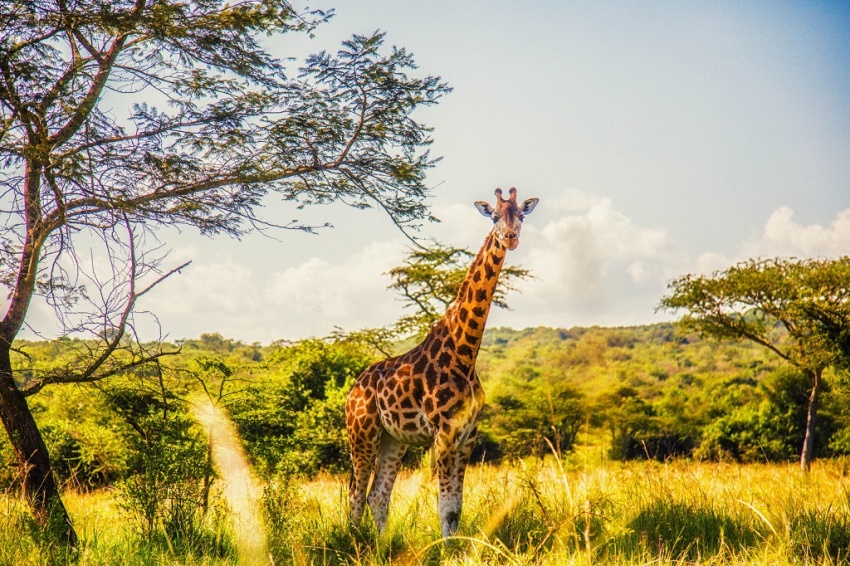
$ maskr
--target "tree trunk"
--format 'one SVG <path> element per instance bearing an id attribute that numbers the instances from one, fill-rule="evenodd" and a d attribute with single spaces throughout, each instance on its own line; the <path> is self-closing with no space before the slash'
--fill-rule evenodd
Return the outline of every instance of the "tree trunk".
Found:
<path id="1" fill-rule="evenodd" d="M 18 462 L 24 494 L 38 525 L 51 531 L 50 536 L 55 537 L 57 541 L 72 547 L 76 546 L 77 536 L 60 496 L 52 470 L 48 453 L 35 421 L 24 397 L 14 382 L 12 370 L 9 345 L 0 344 L 0 417 L 6 430 Z"/>
<path id="2" fill-rule="evenodd" d="M 819 395 L 821 388 L 821 379 L 822 369 L 819 368 L 813 372 L 809 372 L 812 379 L 812 387 L 808 402 L 807 417 L 804 441 L 800 460 L 801 468 L 805 473 L 809 470 L 813 456 L 816 422 L 819 399 Z"/>

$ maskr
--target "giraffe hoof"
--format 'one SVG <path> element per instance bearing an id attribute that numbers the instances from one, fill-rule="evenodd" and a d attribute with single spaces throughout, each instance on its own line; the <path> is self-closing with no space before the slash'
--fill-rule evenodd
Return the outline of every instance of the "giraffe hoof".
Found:
<path id="1" fill-rule="evenodd" d="M 443 537 L 449 537 L 454 535 L 457 533 L 459 521 L 459 513 L 449 513 L 446 517 L 445 521 L 443 525 Z"/>

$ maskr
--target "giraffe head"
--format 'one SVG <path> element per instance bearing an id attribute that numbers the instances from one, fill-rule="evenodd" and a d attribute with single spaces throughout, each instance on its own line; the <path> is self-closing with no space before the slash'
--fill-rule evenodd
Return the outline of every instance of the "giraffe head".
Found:
<path id="1" fill-rule="evenodd" d="M 496 238 L 506 249 L 513 250 L 518 246 L 521 227 L 524 217 L 532 212 L 539 200 L 538 198 L 527 199 L 521 205 L 517 205 L 517 192 L 515 188 L 509 189 L 509 199 L 502 199 L 502 189 L 497 188 L 495 192 L 496 198 L 495 208 L 485 201 L 475 201 L 475 205 L 482 215 L 489 217 L 493 220 Z"/>

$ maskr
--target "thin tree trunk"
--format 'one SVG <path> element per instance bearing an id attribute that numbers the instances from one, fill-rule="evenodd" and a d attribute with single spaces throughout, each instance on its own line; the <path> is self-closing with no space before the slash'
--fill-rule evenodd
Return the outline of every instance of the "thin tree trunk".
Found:
<path id="1" fill-rule="evenodd" d="M 77 536 L 60 496 L 50 463 L 48 452 L 26 401 L 14 382 L 12 370 L 9 345 L 0 344 L 0 417 L 6 430 L 18 462 L 24 494 L 38 524 L 43 528 L 55 529 L 52 535 L 63 543 L 75 548 L 77 541 Z"/>
<path id="2" fill-rule="evenodd" d="M 801 468 L 805 473 L 809 470 L 813 456 L 816 423 L 819 400 L 819 395 L 821 388 L 821 377 L 822 369 L 819 368 L 810 374 L 812 381 L 812 387 L 809 399 L 807 413 L 807 418 L 804 441 L 801 456 Z"/>

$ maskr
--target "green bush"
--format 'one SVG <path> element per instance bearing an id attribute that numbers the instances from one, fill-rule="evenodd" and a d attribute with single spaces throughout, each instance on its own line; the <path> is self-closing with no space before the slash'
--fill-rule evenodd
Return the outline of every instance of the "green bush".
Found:
<path id="1" fill-rule="evenodd" d="M 517 367 L 512 380 L 501 384 L 488 394 L 488 400 L 481 417 L 479 442 L 485 443 L 473 453 L 473 461 L 498 461 L 501 457 L 518 458 L 529 456 L 542 457 L 555 451 L 558 455 L 572 451 L 576 436 L 585 419 L 584 396 L 566 381 L 549 375 L 541 375 L 539 371 L 527 365 Z"/>
<path id="2" fill-rule="evenodd" d="M 337 471 L 349 468 L 348 444 L 345 427 L 344 406 L 348 391 L 356 378 L 375 359 L 371 345 L 344 338 L 329 340 L 307 340 L 277 349 L 268 356 L 267 371 L 259 378 L 254 380 L 227 406 L 248 452 L 255 464 L 263 471 L 308 474 L 321 470 Z"/>
<path id="3" fill-rule="evenodd" d="M 206 437 L 182 407 L 171 405 L 171 411 L 164 413 L 155 412 L 138 422 L 145 435 L 137 440 L 137 472 L 118 484 L 120 506 L 136 525 L 140 536 L 147 541 L 165 546 L 172 552 L 180 555 L 193 554 L 199 556 L 231 556 L 235 553 L 231 533 L 220 525 L 228 523 L 223 518 L 227 513 L 212 489 L 213 472 Z"/>
<path id="4" fill-rule="evenodd" d="M 729 413 L 719 417 L 703 429 L 701 443 L 695 453 L 697 457 L 717 460 L 730 459 L 741 462 L 792 461 L 799 458 L 805 432 L 809 382 L 807 377 L 791 367 L 782 367 L 767 375 L 758 388 L 762 395 L 761 401 L 731 409 Z M 827 412 L 821 412 L 816 427 L 815 455 L 825 455 L 835 428 L 834 421 Z"/>

